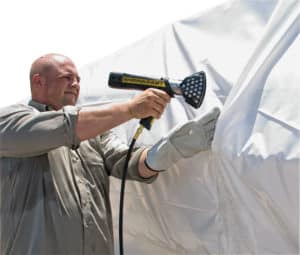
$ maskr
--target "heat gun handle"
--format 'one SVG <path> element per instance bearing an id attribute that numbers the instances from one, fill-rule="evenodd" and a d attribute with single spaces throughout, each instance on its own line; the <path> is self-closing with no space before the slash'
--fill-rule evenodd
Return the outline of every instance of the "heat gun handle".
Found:
<path id="1" fill-rule="evenodd" d="M 144 118 L 140 120 L 140 125 L 144 126 L 146 129 L 150 130 L 152 126 L 154 119 L 153 117 L 146 117 L 148 118 Z"/>

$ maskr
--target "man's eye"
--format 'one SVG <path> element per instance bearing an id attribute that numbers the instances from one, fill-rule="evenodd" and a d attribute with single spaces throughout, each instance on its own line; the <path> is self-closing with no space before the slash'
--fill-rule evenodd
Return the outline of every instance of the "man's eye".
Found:
<path id="1" fill-rule="evenodd" d="M 79 76 L 65 75 L 66 76 L 61 76 L 61 79 L 64 79 L 69 82 L 73 82 L 75 78 L 78 83 L 80 82 L 80 77 Z"/>
<path id="2" fill-rule="evenodd" d="M 70 76 L 62 76 L 61 79 L 63 79 L 67 81 L 68 82 L 72 81 L 72 77 Z"/>

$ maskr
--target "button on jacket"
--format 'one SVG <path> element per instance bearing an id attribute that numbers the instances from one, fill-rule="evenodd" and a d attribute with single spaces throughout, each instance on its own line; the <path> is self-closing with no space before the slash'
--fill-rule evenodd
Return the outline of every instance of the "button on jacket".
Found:
<path id="1" fill-rule="evenodd" d="M 76 106 L 67 106 L 58 111 L 48 110 L 46 106 L 30 100 L 29 105 L 15 105 L 1 109 L 0 114 L 0 231 L 1 246 L 0 254 L 11 255 L 17 254 L 27 255 L 68 254 L 72 255 L 81 254 L 89 255 L 94 254 L 114 254 L 114 245 L 111 208 L 109 197 L 109 174 L 120 178 L 128 147 L 110 131 L 106 133 L 80 143 L 75 132 L 78 110 Z M 129 164 L 128 179 L 151 183 L 156 177 L 145 179 L 139 176 L 138 169 L 138 160 L 143 148 L 135 149 Z"/>

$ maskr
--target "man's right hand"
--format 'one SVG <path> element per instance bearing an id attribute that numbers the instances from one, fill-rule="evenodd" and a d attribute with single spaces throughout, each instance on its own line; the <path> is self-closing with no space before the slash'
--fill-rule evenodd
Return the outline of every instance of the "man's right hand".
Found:
<path id="1" fill-rule="evenodd" d="M 157 119 L 159 119 L 161 116 L 165 108 L 170 101 L 171 97 L 164 91 L 156 89 L 151 88 L 144 91 L 138 95 L 128 102 L 128 111 L 131 117 L 134 118 L 140 119 L 152 116 L 153 117 Z"/>

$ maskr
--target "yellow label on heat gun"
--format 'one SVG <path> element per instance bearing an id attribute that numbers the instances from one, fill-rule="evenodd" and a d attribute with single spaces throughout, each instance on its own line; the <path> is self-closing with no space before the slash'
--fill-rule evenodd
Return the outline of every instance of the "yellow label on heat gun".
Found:
<path id="1" fill-rule="evenodd" d="M 164 81 L 163 80 L 147 79 L 140 78 L 130 77 L 123 76 L 122 78 L 122 82 L 124 83 L 133 84 L 149 86 L 154 87 L 164 88 L 166 86 Z"/>

